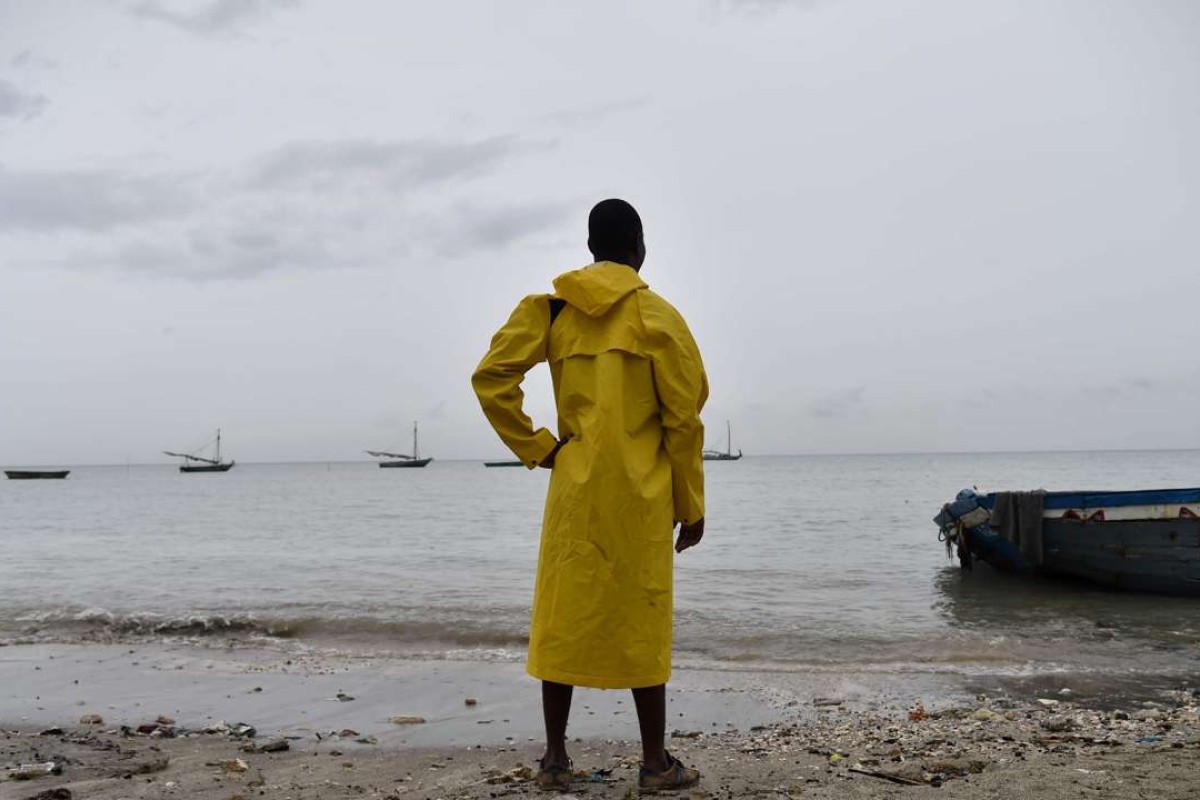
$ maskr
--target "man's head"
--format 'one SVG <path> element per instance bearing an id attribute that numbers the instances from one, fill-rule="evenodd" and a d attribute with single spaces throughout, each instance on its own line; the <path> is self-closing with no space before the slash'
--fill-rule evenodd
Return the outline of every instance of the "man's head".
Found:
<path id="1" fill-rule="evenodd" d="M 597 204 L 590 213 L 588 222 L 589 230 L 588 247 L 596 261 L 610 261 L 628 265 L 639 271 L 646 255 L 641 218 L 629 203 L 619 199 L 607 199 Z"/>

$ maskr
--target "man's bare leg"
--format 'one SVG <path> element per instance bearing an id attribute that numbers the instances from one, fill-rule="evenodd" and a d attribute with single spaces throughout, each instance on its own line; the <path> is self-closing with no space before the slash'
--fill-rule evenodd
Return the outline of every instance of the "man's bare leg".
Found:
<path id="1" fill-rule="evenodd" d="M 645 768 L 654 772 L 662 772 L 668 768 L 665 747 L 665 683 L 656 686 L 633 689 L 632 691 L 639 721 L 643 751 L 643 764 Z"/>
<path id="2" fill-rule="evenodd" d="M 543 765 L 567 766 L 570 762 L 565 743 L 566 733 L 573 693 L 573 686 L 543 680 L 542 685 L 543 707 L 547 747 Z"/>

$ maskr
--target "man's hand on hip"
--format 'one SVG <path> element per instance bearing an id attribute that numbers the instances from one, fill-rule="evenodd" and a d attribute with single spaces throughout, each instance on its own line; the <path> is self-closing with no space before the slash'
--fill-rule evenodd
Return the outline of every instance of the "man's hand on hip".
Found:
<path id="1" fill-rule="evenodd" d="M 675 551 L 679 553 L 700 543 L 704 533 L 705 521 L 703 517 L 692 523 L 681 523 L 678 538 L 675 545 Z"/>

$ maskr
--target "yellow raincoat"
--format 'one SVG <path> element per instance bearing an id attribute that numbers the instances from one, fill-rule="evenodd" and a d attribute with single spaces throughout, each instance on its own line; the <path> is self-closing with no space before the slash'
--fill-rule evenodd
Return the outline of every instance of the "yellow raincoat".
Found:
<path id="1" fill-rule="evenodd" d="M 567 441 L 556 456 L 546 504 L 533 609 L 527 670 L 534 678 L 597 688 L 638 688 L 667 683 L 671 671 L 673 522 L 693 522 L 704 516 L 701 411 L 709 390 L 699 351 L 681 315 L 644 283 L 633 268 L 608 261 L 563 274 L 554 281 L 555 296 L 566 304 L 552 323 L 549 294 L 525 297 L 496 336 L 471 380 L 486 416 L 508 447 L 532 469 L 556 447 L 556 437 L 544 428 L 536 430 L 522 409 L 524 373 L 540 362 L 549 360 L 557 406 L 559 436 Z"/>

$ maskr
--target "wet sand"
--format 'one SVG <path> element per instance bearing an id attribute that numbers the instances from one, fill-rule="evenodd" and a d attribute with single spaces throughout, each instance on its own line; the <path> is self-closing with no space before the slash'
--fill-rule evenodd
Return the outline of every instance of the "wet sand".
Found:
<path id="1" fill-rule="evenodd" d="M 540 715 L 534 682 L 522 676 L 520 665 L 337 658 L 242 648 L 219 650 L 182 645 L 37 645 L 0 649 L 0 798 L 213 798 L 487 798 L 541 794 L 528 781 L 539 752 Z M 1200 694 L 1181 688 L 1124 694 L 1119 708 L 1053 685 L 1038 686 L 1035 697 L 1004 693 L 975 697 L 953 689 L 946 677 L 890 676 L 874 684 L 869 676 L 777 676 L 681 671 L 671 686 L 671 750 L 705 773 L 701 786 L 683 797 L 898 798 L 936 790 L 951 797 L 1192 797 L 1199 796 Z M 580 778 L 570 796 L 619 799 L 636 795 L 637 758 L 636 721 L 626 692 L 579 692 L 572 717 L 572 751 Z M 7 769 L 23 764 L 53 764 L 62 772 L 13 781 Z"/>

